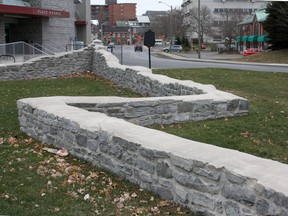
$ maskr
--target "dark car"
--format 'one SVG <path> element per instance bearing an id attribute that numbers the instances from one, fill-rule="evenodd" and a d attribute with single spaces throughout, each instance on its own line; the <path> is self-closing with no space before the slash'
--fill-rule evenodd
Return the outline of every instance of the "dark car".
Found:
<path id="1" fill-rule="evenodd" d="M 142 45 L 138 43 L 139 44 L 135 44 L 134 47 L 134 51 L 136 52 L 137 51 L 141 51 L 142 53 L 143 49 Z"/>
<path id="2" fill-rule="evenodd" d="M 171 47 L 171 51 L 177 52 L 181 52 L 183 49 L 181 45 L 172 45 Z M 163 51 L 168 53 L 170 50 L 170 46 L 168 47 L 163 48 Z"/>

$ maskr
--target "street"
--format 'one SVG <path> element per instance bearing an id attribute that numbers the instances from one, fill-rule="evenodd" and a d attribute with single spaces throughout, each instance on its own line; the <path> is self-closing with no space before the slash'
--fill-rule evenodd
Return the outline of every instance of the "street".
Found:
<path id="1" fill-rule="evenodd" d="M 251 63 L 227 61 L 221 60 L 221 58 L 229 58 L 229 55 L 224 56 L 222 55 L 214 55 L 217 59 L 211 59 L 211 54 L 209 59 L 205 58 L 205 53 L 202 53 L 202 59 L 193 58 L 189 58 L 182 57 L 178 55 L 171 55 L 171 58 L 161 58 L 151 55 L 151 65 L 152 69 L 162 69 L 185 68 L 215 68 L 236 69 L 256 71 L 275 72 L 288 72 L 288 65 L 264 64 Z M 122 50 L 123 65 L 136 66 L 140 66 L 149 67 L 148 54 L 148 48 L 143 46 L 143 52 L 134 52 L 134 46 L 123 45 Z M 113 52 L 114 54 L 119 60 L 121 63 L 121 46 L 119 45 L 114 47 Z M 164 54 L 168 56 L 171 54 Z M 232 54 L 233 58 L 236 57 Z M 109 51 L 111 49 L 106 49 Z"/>

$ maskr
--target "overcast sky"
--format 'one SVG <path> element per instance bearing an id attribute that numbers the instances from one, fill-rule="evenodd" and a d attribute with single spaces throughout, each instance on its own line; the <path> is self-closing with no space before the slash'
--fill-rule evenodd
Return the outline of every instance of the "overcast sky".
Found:
<path id="1" fill-rule="evenodd" d="M 161 1 L 164 2 L 168 5 L 162 4 L 164 3 L 159 3 L 159 0 L 118 0 L 117 3 L 136 3 L 136 13 L 137 15 L 141 15 L 145 13 L 148 10 L 161 11 L 165 11 L 170 10 L 170 8 L 171 4 L 173 8 L 176 7 L 180 7 L 183 1 L 184 0 L 165 0 Z M 91 5 L 96 5 L 94 4 L 103 5 L 105 4 L 105 0 L 91 0 Z M 169 4 L 169 8 L 168 6 Z"/>

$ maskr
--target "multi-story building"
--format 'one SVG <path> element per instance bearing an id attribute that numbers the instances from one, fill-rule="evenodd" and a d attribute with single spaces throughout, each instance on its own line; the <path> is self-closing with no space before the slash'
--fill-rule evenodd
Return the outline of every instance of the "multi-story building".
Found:
<path id="1" fill-rule="evenodd" d="M 91 5 L 91 16 L 92 20 L 98 20 L 98 38 L 101 38 L 106 45 L 110 42 L 114 42 L 115 44 L 119 44 L 123 43 L 128 44 L 134 43 L 138 41 L 137 37 L 138 39 L 136 28 L 139 27 L 137 22 L 136 11 L 136 3 L 122 3 L 118 4 L 116 0 L 106 0 L 104 5 Z"/>
<path id="2" fill-rule="evenodd" d="M 213 31 L 214 31 L 212 35 L 204 35 L 203 42 L 214 42 L 218 43 L 224 41 L 227 35 L 223 35 L 223 32 L 219 31 L 223 25 L 227 22 L 230 16 L 235 15 L 243 17 L 243 18 L 255 13 L 256 10 L 265 8 L 269 1 L 265 0 L 200 0 L 200 8 L 206 6 L 212 12 L 213 22 L 212 27 Z M 184 24 L 188 26 L 187 37 L 192 40 L 194 38 L 198 38 L 198 34 L 192 30 L 192 26 L 198 25 L 194 22 L 191 22 L 192 18 L 191 17 L 191 10 L 194 8 L 198 8 L 198 0 L 183 0 L 182 7 L 184 18 Z M 231 36 L 235 38 L 237 35 L 229 35 Z M 236 32 L 233 33 L 236 34 Z"/>
<path id="3" fill-rule="evenodd" d="M 85 44 L 91 43 L 91 23 L 90 0 L 29 0 L 0 0 L 0 44 L 22 41 L 39 44 L 45 47 L 50 47 L 52 46 L 62 51 L 66 50 L 66 45 L 75 43 L 75 41 L 81 41 Z"/>
<path id="4" fill-rule="evenodd" d="M 136 20 L 136 3 L 123 3 L 117 4 L 117 0 L 106 0 L 104 5 L 91 5 L 91 16 L 92 20 L 98 20 L 99 24 L 100 25 L 104 24 L 108 24 L 112 26 L 116 26 L 116 21 L 121 21 Z"/>

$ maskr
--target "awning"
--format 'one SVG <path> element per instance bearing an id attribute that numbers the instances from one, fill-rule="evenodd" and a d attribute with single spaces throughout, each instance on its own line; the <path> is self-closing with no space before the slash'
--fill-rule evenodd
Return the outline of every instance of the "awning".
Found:
<path id="1" fill-rule="evenodd" d="M 264 35 L 260 35 L 262 36 L 258 36 L 257 41 L 259 42 L 263 42 L 271 40 L 270 39 L 270 38 Z"/>
<path id="2" fill-rule="evenodd" d="M 248 42 L 256 42 L 258 37 L 259 36 L 248 36 Z"/>
<path id="3" fill-rule="evenodd" d="M 236 36 L 235 40 L 237 41 L 235 42 L 240 42 L 241 40 L 241 36 Z"/>
<path id="4" fill-rule="evenodd" d="M 242 39 L 242 41 L 248 41 L 248 36 L 243 36 Z"/>

